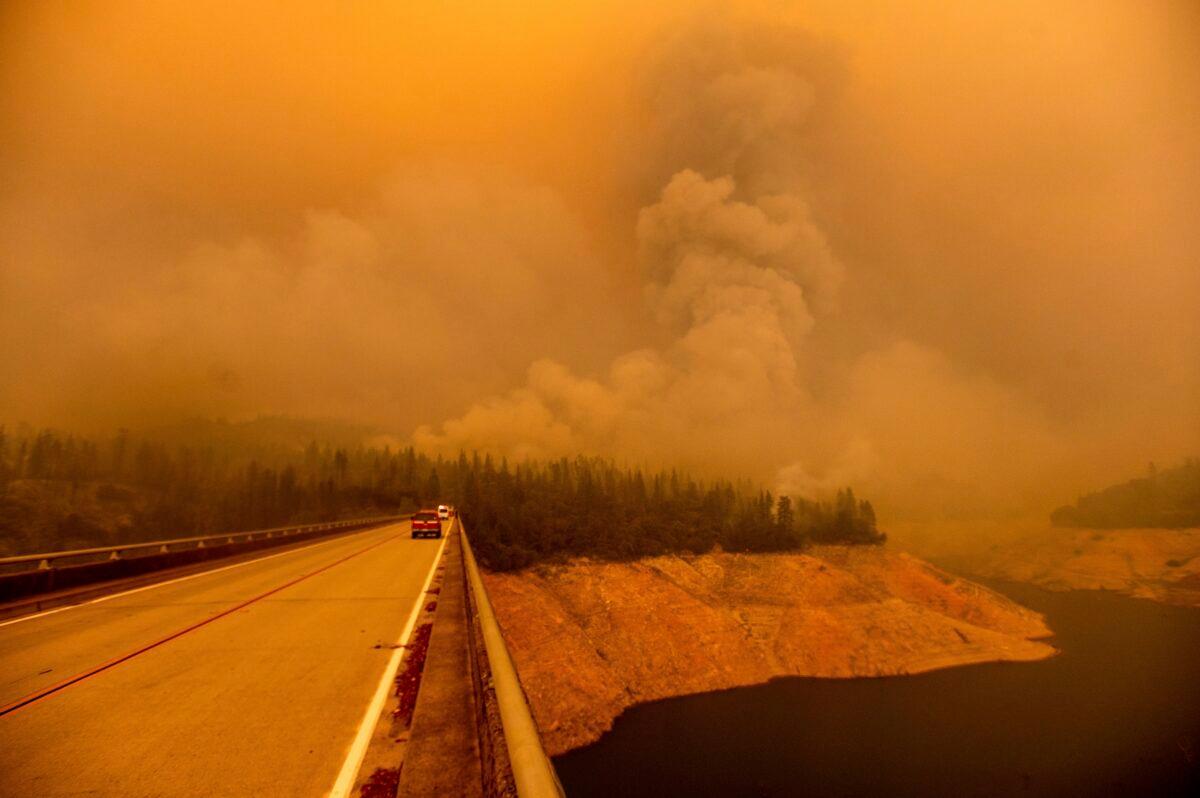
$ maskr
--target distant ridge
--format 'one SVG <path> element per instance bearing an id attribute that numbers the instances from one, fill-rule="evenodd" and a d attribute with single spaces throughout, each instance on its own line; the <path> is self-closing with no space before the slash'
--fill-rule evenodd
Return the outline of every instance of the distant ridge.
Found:
<path id="1" fill-rule="evenodd" d="M 1147 475 L 1085 495 L 1074 504 L 1057 508 L 1051 515 L 1051 521 L 1055 526 L 1109 529 L 1124 528 L 1183 528 L 1200 526 L 1200 459 L 1190 458 L 1175 468 L 1159 470 L 1152 463 Z"/>

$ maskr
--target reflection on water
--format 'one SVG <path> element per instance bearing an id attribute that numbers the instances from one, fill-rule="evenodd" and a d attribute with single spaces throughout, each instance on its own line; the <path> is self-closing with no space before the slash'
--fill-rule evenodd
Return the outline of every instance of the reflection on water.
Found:
<path id="1" fill-rule="evenodd" d="M 1099 592 L 1049 593 L 1026 585 L 994 584 L 1013 599 L 1046 614 L 1063 654 L 1039 663 L 977 665 L 910 677 L 853 680 L 781 679 L 765 685 L 656 702 L 627 711 L 601 741 L 554 760 L 569 796 L 791 796 L 795 795 L 986 796 L 1200 795 L 1200 610 L 1169 607 Z"/>

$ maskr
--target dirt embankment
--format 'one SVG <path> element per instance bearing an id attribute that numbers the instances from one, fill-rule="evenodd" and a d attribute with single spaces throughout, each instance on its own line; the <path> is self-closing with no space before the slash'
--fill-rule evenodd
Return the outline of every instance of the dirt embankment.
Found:
<path id="1" fill-rule="evenodd" d="M 896 525 L 891 538 L 902 546 L 963 573 L 1032 583 L 1051 590 L 1114 590 L 1133 596 L 1172 604 L 1200 607 L 1200 529 L 1124 529 L 1108 530 L 1063 528 L 1036 521 Z"/>
<path id="2" fill-rule="evenodd" d="M 627 563 L 578 562 L 508 574 L 487 574 L 486 584 L 551 755 L 596 740 L 622 711 L 635 703 L 764 682 L 778 676 L 854 677 L 905 674 L 979 662 L 1038 660 L 1054 654 L 1053 647 L 1036 639 L 1052 634 L 1041 616 L 986 588 L 952 576 L 909 555 L 874 547 L 822 547 L 803 554 L 668 556 Z"/>

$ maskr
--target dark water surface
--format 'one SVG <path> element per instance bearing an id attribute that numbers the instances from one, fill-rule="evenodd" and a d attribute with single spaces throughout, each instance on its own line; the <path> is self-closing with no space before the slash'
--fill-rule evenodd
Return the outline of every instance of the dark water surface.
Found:
<path id="1" fill-rule="evenodd" d="M 982 664 L 909 677 L 845 680 L 786 678 L 759 686 L 654 702 L 628 710 L 599 742 L 554 759 L 569 798 L 592 796 L 1003 796 L 1200 795 L 1200 612 L 1097 592 L 1050 593 L 1027 585 L 992 584 L 1023 605 L 1045 613 L 1062 654 L 1044 662 Z"/>

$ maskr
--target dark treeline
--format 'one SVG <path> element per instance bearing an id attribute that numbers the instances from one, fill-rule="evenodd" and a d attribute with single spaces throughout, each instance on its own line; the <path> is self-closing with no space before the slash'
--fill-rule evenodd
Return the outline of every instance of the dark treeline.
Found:
<path id="1" fill-rule="evenodd" d="M 62 549 L 360 517 L 408 511 L 441 495 L 432 463 L 414 452 L 365 447 L 337 447 L 315 443 L 302 446 L 242 440 L 232 435 L 206 444 L 168 442 L 123 431 L 101 440 L 22 427 L 0 432 L 0 545 L 9 552 Z"/>
<path id="2" fill-rule="evenodd" d="M 729 482 L 699 482 L 675 471 L 648 473 L 635 469 L 623 469 L 607 461 L 587 458 L 495 467 L 489 458 L 468 460 L 461 456 L 455 471 L 462 478 L 459 506 L 481 560 L 494 570 L 509 570 L 571 554 L 618 560 L 674 552 L 704 553 L 718 545 L 726 551 L 791 551 L 813 543 L 880 543 L 885 537 L 876 530 L 874 510 L 868 501 L 859 502 L 850 489 L 841 490 L 832 504 L 780 497 Z"/>
<path id="3" fill-rule="evenodd" d="M 1151 464 L 1146 477 L 1131 480 L 1081 497 L 1075 504 L 1058 508 L 1051 515 L 1052 523 L 1059 526 L 1097 528 L 1180 528 L 1200 526 L 1200 460 L 1188 459 L 1178 467 L 1160 470 Z"/>
<path id="4" fill-rule="evenodd" d="M 670 552 L 705 552 L 718 545 L 730 551 L 781 551 L 823 542 L 880 543 L 872 506 L 845 488 L 831 503 L 776 498 L 745 483 L 701 482 L 677 472 L 646 472 L 588 458 L 515 464 L 478 455 L 436 460 L 409 448 L 251 443 L 229 435 L 210 443 L 164 441 L 123 431 L 101 440 L 24 427 L 0 432 L 0 548 L 9 553 L 54 550 L 404 512 L 445 501 L 459 507 L 481 561 L 499 571 L 572 555 L 619 559 Z"/>

